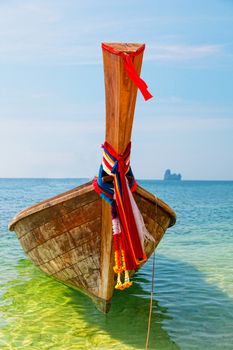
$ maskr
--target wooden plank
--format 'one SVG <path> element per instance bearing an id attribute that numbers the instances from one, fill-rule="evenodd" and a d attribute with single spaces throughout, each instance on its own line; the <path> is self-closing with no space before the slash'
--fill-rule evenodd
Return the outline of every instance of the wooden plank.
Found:
<path id="1" fill-rule="evenodd" d="M 92 191 L 86 192 L 82 194 L 70 199 L 63 202 L 62 203 L 64 214 L 68 213 L 72 211 L 88 204 L 95 201 L 99 200 L 99 197 L 97 193 L 93 190 Z"/>
<path id="2" fill-rule="evenodd" d="M 112 233 L 111 209 L 111 207 L 106 201 L 102 200 L 102 219 L 101 242 L 101 246 L 100 269 L 100 276 L 99 291 L 98 296 L 105 300 L 109 300 L 112 298 L 114 287 L 114 279 L 113 262 L 114 264 L 113 258 Z"/>
<path id="3" fill-rule="evenodd" d="M 166 204 L 166 203 L 156 196 L 138 185 L 135 193 L 134 194 L 135 198 L 138 198 L 138 196 L 153 203 L 157 205 L 159 210 L 161 210 L 166 213 L 170 216 L 170 222 L 169 226 L 171 226 L 175 224 L 176 220 L 176 213 L 171 209 L 169 205 Z"/>
<path id="4" fill-rule="evenodd" d="M 164 229 L 168 227 L 169 224 L 170 226 L 171 218 L 170 213 L 168 213 L 161 207 L 155 203 L 157 202 L 153 203 L 151 201 L 136 194 L 134 194 L 134 197 L 137 204 L 142 214 L 143 215 L 147 215 L 147 217 L 151 217 L 153 220 L 158 222 Z"/>
<path id="5" fill-rule="evenodd" d="M 30 216 L 35 213 L 39 213 L 46 209 L 52 208 L 52 213 L 53 211 L 53 207 L 59 204 L 61 204 L 73 198 L 81 196 L 86 193 L 91 192 L 91 195 L 95 196 L 97 200 L 98 196 L 93 190 L 93 189 L 92 181 L 66 192 L 50 198 L 43 201 L 23 210 L 15 216 L 8 226 L 9 230 L 13 231 L 15 227 L 14 228 L 15 225 L 18 221 L 28 217 L 32 217 Z"/>
<path id="6" fill-rule="evenodd" d="M 101 212 L 101 200 L 99 199 L 95 202 L 88 203 L 85 207 L 81 207 L 74 210 L 70 213 L 60 217 L 59 216 L 55 219 L 52 219 L 48 222 L 44 223 L 39 227 L 37 227 L 27 233 L 28 226 L 26 224 L 25 231 L 26 233 L 20 237 L 20 241 L 23 249 L 27 252 L 44 243 L 52 238 L 55 238 L 63 234 L 70 229 L 71 229 L 70 233 L 72 238 L 79 240 L 80 238 L 77 233 L 78 232 L 84 236 L 85 236 L 89 233 L 100 231 L 100 217 L 98 220 L 98 216 Z M 94 218 L 92 223 L 85 222 Z M 85 228 L 81 223 L 86 223 Z M 18 225 L 22 223 L 20 222 L 16 224 L 18 228 Z"/>
<path id="7" fill-rule="evenodd" d="M 100 236 L 101 226 L 101 217 L 99 216 L 93 220 L 85 223 L 85 224 L 78 226 L 74 227 L 74 228 L 69 230 L 71 236 L 76 243 L 77 241 L 76 245 L 82 245 L 82 242 L 85 241 L 92 239 L 96 236 Z"/>
<path id="8" fill-rule="evenodd" d="M 59 216 L 54 219 L 52 219 L 48 222 L 44 224 L 39 227 L 41 233 L 44 239 L 44 243 L 45 242 L 64 233 L 66 231 L 67 231 L 66 227 L 63 222 L 61 216 L 60 218 Z"/>
<path id="9" fill-rule="evenodd" d="M 101 208 L 100 203 L 101 205 L 101 201 L 99 198 L 97 201 L 93 202 L 90 203 L 77 209 L 66 215 L 62 216 L 62 221 L 65 226 L 67 230 L 71 230 L 85 223 L 93 220 L 101 215 Z"/>
<path id="10" fill-rule="evenodd" d="M 100 222 L 100 218 L 98 218 L 95 226 L 96 219 L 79 227 L 74 230 L 66 233 L 72 241 L 73 248 L 69 245 L 65 247 L 66 251 L 50 260 L 43 264 L 44 265 L 44 269 L 48 269 L 51 273 L 56 273 L 65 268 L 73 265 L 82 260 L 86 259 L 86 257 L 91 257 L 92 261 L 92 268 L 99 267 L 100 243 L 100 231 L 101 227 Z M 53 247 L 57 252 L 56 243 Z M 49 249 L 52 249 L 51 245 L 49 245 Z M 59 247 L 62 244 L 58 243 Z"/>
<path id="11" fill-rule="evenodd" d="M 68 267 L 64 269 L 54 274 L 53 273 L 53 277 L 54 277 L 60 280 L 65 281 L 73 278 L 77 276 L 77 272 L 72 268 L 74 267 Z"/>

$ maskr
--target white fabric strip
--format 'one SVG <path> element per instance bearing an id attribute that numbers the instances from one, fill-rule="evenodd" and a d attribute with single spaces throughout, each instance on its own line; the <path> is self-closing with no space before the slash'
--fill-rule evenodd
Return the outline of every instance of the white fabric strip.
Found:
<path id="1" fill-rule="evenodd" d="M 119 234 L 121 232 L 119 219 L 117 216 L 116 218 L 112 219 L 112 225 L 113 231 L 113 235 L 115 234 Z"/>
<path id="2" fill-rule="evenodd" d="M 127 180 L 127 187 L 131 204 L 133 210 L 135 221 L 138 231 L 142 249 L 144 249 L 144 243 L 145 239 L 155 242 L 153 237 L 147 230 L 145 226 L 143 218 L 134 199 L 133 195 L 130 189 Z"/>

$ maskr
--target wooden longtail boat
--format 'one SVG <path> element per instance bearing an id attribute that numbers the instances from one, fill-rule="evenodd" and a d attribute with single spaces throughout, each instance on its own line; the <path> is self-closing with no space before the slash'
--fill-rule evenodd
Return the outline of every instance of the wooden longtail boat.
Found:
<path id="1" fill-rule="evenodd" d="M 97 194 L 93 187 L 94 183 L 90 182 L 27 208 L 19 213 L 9 224 L 9 229 L 16 232 L 18 238 L 24 250 L 28 256 L 42 271 L 69 286 L 79 290 L 91 297 L 101 311 L 108 312 L 116 283 L 116 274 L 113 270 L 114 258 L 111 210 L 111 206 Z M 130 140 L 137 92 L 137 87 L 130 76 L 126 71 L 125 58 L 129 55 L 137 74 L 140 75 L 144 45 L 134 44 L 109 43 L 104 45 L 111 50 L 103 49 L 106 102 L 106 140 L 119 154 L 123 153 Z M 142 215 L 146 228 L 154 240 L 144 240 L 144 250 L 147 257 L 151 255 L 163 236 L 167 228 L 175 224 L 176 216 L 173 210 L 161 200 L 138 185 L 133 196 Z M 107 181 L 112 177 L 107 176 L 103 181 Z"/>

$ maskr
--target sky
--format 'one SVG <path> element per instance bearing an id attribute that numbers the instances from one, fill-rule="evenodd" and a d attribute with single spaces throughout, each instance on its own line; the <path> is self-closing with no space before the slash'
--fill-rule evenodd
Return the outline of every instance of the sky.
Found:
<path id="1" fill-rule="evenodd" d="M 104 142 L 105 128 L 105 102 L 101 42 L 141 42 L 146 44 L 141 75 L 149 86 L 154 98 L 145 102 L 140 93 L 138 94 L 132 138 L 132 152 L 131 163 L 136 179 L 161 179 L 166 169 L 181 173 L 186 180 L 233 180 L 233 1 L 229 0 L 126 0 L 111 1 L 103 0 L 94 1 L 60 0 L 0 0 L 0 177 L 82 177 L 91 178 L 97 174 L 101 158 L 100 144 Z"/>

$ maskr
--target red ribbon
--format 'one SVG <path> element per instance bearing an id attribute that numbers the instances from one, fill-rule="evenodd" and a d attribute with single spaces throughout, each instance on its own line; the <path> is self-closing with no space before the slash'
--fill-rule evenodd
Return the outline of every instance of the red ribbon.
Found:
<path id="1" fill-rule="evenodd" d="M 139 89 L 141 92 L 145 100 L 148 100 L 153 97 L 149 91 L 148 92 L 148 87 L 144 80 L 139 77 L 132 61 L 131 56 L 135 57 L 136 56 L 143 52 L 145 48 L 145 45 L 142 45 L 137 51 L 133 52 L 129 52 L 119 51 L 106 44 L 102 43 L 102 49 L 104 49 L 108 51 L 109 52 L 122 57 L 123 59 L 125 69 L 129 77 Z"/>
<path id="2" fill-rule="evenodd" d="M 139 264 L 146 260 L 147 258 L 144 251 L 140 241 L 138 229 L 136 223 L 132 206 L 130 200 L 126 181 L 126 174 L 128 167 L 125 162 L 130 153 L 131 143 L 129 143 L 125 150 L 123 154 L 118 154 L 105 140 L 104 147 L 118 162 L 117 172 L 120 178 L 120 182 L 117 187 L 116 181 L 119 181 L 117 176 L 114 182 L 114 187 L 116 198 L 117 209 L 119 217 L 121 229 L 122 237 L 122 247 L 125 253 L 125 262 L 127 270 L 133 270 L 138 268 Z M 121 187 L 121 190 L 118 188 Z"/>

